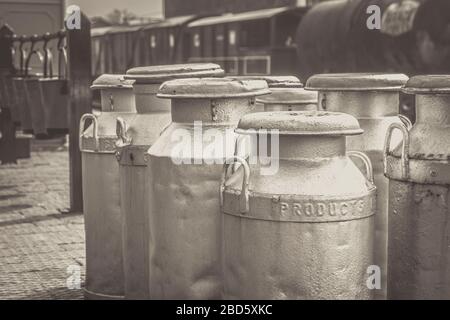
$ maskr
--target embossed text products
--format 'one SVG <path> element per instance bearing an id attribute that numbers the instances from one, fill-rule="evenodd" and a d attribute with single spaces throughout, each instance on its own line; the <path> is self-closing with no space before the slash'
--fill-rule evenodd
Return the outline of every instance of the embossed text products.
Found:
<path id="1" fill-rule="evenodd" d="M 117 145 L 117 157 L 119 164 L 121 193 L 120 197 L 123 222 L 124 269 L 125 285 L 125 299 L 145 299 L 149 297 L 149 248 L 148 244 L 149 236 L 147 200 L 147 185 L 149 181 L 145 173 L 145 168 L 147 164 L 146 152 L 159 136 L 162 130 L 169 125 L 171 120 L 170 111 L 170 100 L 157 98 L 156 94 L 161 84 L 168 79 L 193 77 L 194 76 L 221 76 L 224 72 L 217 64 L 202 64 L 181 64 L 139 67 L 128 70 L 125 78 L 134 80 L 133 89 L 135 94 L 137 114 L 131 119 L 118 118 L 117 125 L 118 140 Z"/>
<path id="2" fill-rule="evenodd" d="M 365 133 L 347 138 L 347 150 L 364 151 L 369 157 L 373 165 L 374 181 L 377 188 L 377 214 L 375 218 L 374 264 L 380 267 L 381 275 L 381 288 L 375 290 L 375 299 L 386 299 L 387 250 L 388 206 L 388 180 L 384 175 L 382 156 L 385 136 L 389 125 L 393 123 L 402 124 L 401 119 L 410 124 L 407 118 L 398 115 L 399 109 L 400 90 L 409 78 L 404 74 L 378 74 L 350 73 L 348 74 L 321 74 L 310 77 L 307 82 L 306 89 L 319 90 L 319 107 L 328 111 L 344 112 L 355 116 Z M 401 140 L 401 135 L 397 132 L 394 138 L 397 143 Z M 363 164 L 359 161 L 355 161 L 358 166 Z"/>
<path id="3" fill-rule="evenodd" d="M 169 81 L 163 84 L 159 90 L 158 97 L 172 99 L 172 123 L 161 135 L 148 151 L 149 157 L 148 169 L 151 182 L 151 192 L 149 192 L 150 236 L 150 297 L 158 299 L 220 299 L 222 295 L 222 259 L 221 255 L 222 237 L 222 218 L 220 213 L 219 190 L 222 167 L 225 159 L 233 155 L 235 146 L 235 134 L 233 130 L 241 116 L 253 110 L 256 96 L 269 93 L 266 81 L 259 80 L 249 81 L 220 78 L 211 79 L 185 79 Z"/>
<path id="4" fill-rule="evenodd" d="M 403 91 L 416 95 L 416 123 L 410 128 L 401 124 L 392 124 L 386 137 L 385 164 L 386 175 L 389 179 L 389 228 L 388 257 L 388 299 L 450 299 L 450 145 L 450 76 L 444 75 L 429 75 L 410 78 Z M 403 143 L 396 146 L 393 142 L 391 150 L 391 133 L 399 130 L 403 135 Z"/>
<path id="5" fill-rule="evenodd" d="M 124 79 L 122 75 L 114 75 L 104 74 L 95 80 L 91 88 L 97 90 L 101 90 L 101 103 L 102 111 L 100 115 L 84 114 L 80 121 L 80 149 L 82 153 L 82 174 L 84 214 L 86 237 L 86 269 L 85 296 L 89 299 L 114 299 L 123 298 L 124 290 L 122 248 L 122 218 L 120 210 L 119 169 L 115 156 L 116 128 L 116 119 L 118 115 L 125 119 L 133 118 L 136 109 L 132 88 L 132 81 Z M 92 122 L 86 130 L 85 126 L 86 122 Z"/>
<path id="6" fill-rule="evenodd" d="M 249 161 L 240 157 L 234 157 L 234 163 L 224 165 L 222 188 L 222 199 L 224 250 L 224 293 L 226 299 L 371 299 L 372 293 L 366 285 L 368 267 L 373 264 L 373 241 L 376 194 L 370 161 L 363 153 L 353 151 L 346 154 L 346 136 L 362 133 L 357 120 L 348 114 L 320 111 L 307 111 L 299 112 L 280 111 L 249 114 L 241 118 L 236 132 L 253 137 L 255 130 L 259 140 L 265 139 L 260 130 L 270 130 L 271 161 L 278 161 L 279 168 L 275 174 L 266 174 L 258 151 L 258 161 Z M 359 158 L 366 164 L 365 175 L 356 167 L 350 157 Z M 279 143 L 278 157 L 274 151 L 277 139 Z"/>

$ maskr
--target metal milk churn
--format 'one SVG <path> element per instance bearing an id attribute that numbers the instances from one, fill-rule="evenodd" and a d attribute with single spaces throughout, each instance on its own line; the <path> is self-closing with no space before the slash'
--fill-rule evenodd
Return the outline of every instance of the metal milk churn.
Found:
<path id="1" fill-rule="evenodd" d="M 218 299 L 222 297 L 222 219 L 220 213 L 219 190 L 222 167 L 225 159 L 234 154 L 236 136 L 233 130 L 241 116 L 252 111 L 256 96 L 270 92 L 265 81 L 257 80 L 242 80 L 204 78 L 206 79 L 185 79 L 169 81 L 161 86 L 158 97 L 172 99 L 172 123 L 161 135 L 149 150 L 149 163 L 148 170 L 152 181 L 149 200 L 150 228 L 150 297 L 158 299 Z"/>
<path id="2" fill-rule="evenodd" d="M 277 111 L 245 115 L 239 122 L 237 133 L 251 136 L 252 143 L 270 136 L 270 166 L 275 165 L 272 171 L 260 162 L 267 155 L 259 149 L 256 157 L 253 153 L 247 160 L 237 156 L 224 165 L 221 188 L 222 199 L 224 251 L 224 290 L 226 299 L 370 299 L 372 295 L 366 284 L 368 267 L 373 264 L 373 241 L 376 188 L 372 181 L 372 170 L 370 160 L 362 152 L 352 151 L 346 155 L 345 136 L 363 133 L 357 121 L 353 116 L 341 113 L 318 111 L 305 111 L 299 112 Z M 360 158 L 367 168 L 364 176 L 349 157 Z M 236 163 L 240 165 L 234 172 L 230 170 Z"/>
<path id="3" fill-rule="evenodd" d="M 347 142 L 347 150 L 364 151 L 371 160 L 373 167 L 375 184 L 377 188 L 377 214 L 375 220 L 374 265 L 379 266 L 381 278 L 381 286 L 375 290 L 375 299 L 386 299 L 387 250 L 388 224 L 388 179 L 384 176 L 383 163 L 383 151 L 385 135 L 390 124 L 394 123 L 401 124 L 402 119 L 410 125 L 409 120 L 405 117 L 399 116 L 399 92 L 409 78 L 402 74 L 321 74 L 310 77 L 307 82 L 306 89 L 319 90 L 319 108 L 323 109 L 351 114 L 357 118 L 364 133 L 358 136 L 348 137 Z M 396 132 L 395 142 L 401 141 L 401 135 Z M 362 163 L 356 159 L 357 166 L 361 167 Z"/>
<path id="4" fill-rule="evenodd" d="M 317 110 L 317 93 L 303 90 L 303 85 L 297 77 L 293 76 L 229 76 L 228 78 L 240 80 L 262 80 L 266 81 L 271 92 L 271 94 L 257 97 L 254 112 L 282 110 Z"/>
<path id="5" fill-rule="evenodd" d="M 403 91 L 416 95 L 416 122 L 411 129 L 402 124 L 392 124 L 387 132 L 385 148 L 385 165 L 386 175 L 389 179 L 389 192 L 388 299 L 450 299 L 450 138 L 450 76 L 442 75 L 429 75 L 410 78 Z M 391 150 L 396 145 L 390 142 L 392 131 L 400 131 L 403 135 L 403 142 Z"/>
<path id="6" fill-rule="evenodd" d="M 302 88 L 302 86 L 294 86 L 287 84 L 280 83 L 275 86 L 269 87 L 271 91 L 271 94 L 257 98 L 257 103 L 262 103 L 264 106 L 264 111 L 298 111 L 317 110 L 318 93 L 314 91 L 308 91 Z"/>
<path id="7" fill-rule="evenodd" d="M 145 299 L 149 297 L 149 281 L 148 277 L 149 263 L 149 250 L 148 245 L 149 237 L 147 197 L 148 198 L 146 169 L 147 163 L 145 155 L 149 147 L 156 141 L 162 130 L 171 123 L 170 106 L 170 100 L 157 98 L 156 94 L 161 84 L 166 80 L 176 78 L 184 78 L 196 76 L 217 76 L 222 75 L 224 71 L 217 64 L 177 64 L 173 65 L 150 66 L 133 68 L 127 71 L 126 78 L 135 80 L 133 88 L 135 94 L 137 113 L 136 117 L 129 121 L 121 118 L 117 120 L 118 144 L 117 157 L 119 164 L 121 191 L 121 207 L 124 224 L 124 235 L 123 239 L 124 257 L 125 299 Z"/>
<path id="8" fill-rule="evenodd" d="M 80 121 L 80 149 L 82 153 L 82 166 L 83 198 L 86 238 L 86 273 L 85 296 L 90 299 L 106 299 L 123 298 L 124 290 L 122 248 L 122 218 L 120 208 L 119 168 L 115 157 L 116 127 L 116 119 L 119 115 L 126 120 L 135 116 L 135 106 L 131 80 L 125 80 L 122 75 L 116 75 L 104 74 L 95 80 L 91 88 L 95 90 L 101 90 L 101 101 L 102 111 L 100 115 L 84 114 Z M 92 124 L 85 130 L 85 124 L 88 120 Z"/>

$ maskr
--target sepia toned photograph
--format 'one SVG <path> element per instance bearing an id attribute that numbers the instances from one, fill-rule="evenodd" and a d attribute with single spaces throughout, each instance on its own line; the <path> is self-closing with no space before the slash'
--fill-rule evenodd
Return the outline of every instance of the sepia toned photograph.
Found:
<path id="1" fill-rule="evenodd" d="M 309 300 L 450 300 L 450 0 L 17 0 L 0 0 L 0 300 L 165 300 L 173 304 L 152 304 L 162 315 L 201 318 L 281 316 L 280 300 L 300 301 Z"/>

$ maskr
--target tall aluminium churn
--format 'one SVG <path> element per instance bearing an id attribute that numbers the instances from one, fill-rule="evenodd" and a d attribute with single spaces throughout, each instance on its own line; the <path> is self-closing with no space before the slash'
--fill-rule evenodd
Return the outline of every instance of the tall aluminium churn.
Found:
<path id="1" fill-rule="evenodd" d="M 416 123 L 410 128 L 401 124 L 392 124 L 387 134 L 384 154 L 386 175 L 389 179 L 389 220 L 388 265 L 388 299 L 450 299 L 450 138 L 450 75 L 429 75 L 412 77 L 403 89 L 407 94 L 416 94 Z M 403 142 L 396 146 L 390 139 L 393 131 L 400 131 L 403 135 Z"/>
<path id="2" fill-rule="evenodd" d="M 221 252 L 222 238 L 222 227 L 219 197 L 220 176 L 225 159 L 234 154 L 236 136 L 233 130 L 237 124 L 241 116 L 253 110 L 256 96 L 269 93 L 266 81 L 259 80 L 207 79 L 185 79 L 170 81 L 163 84 L 158 93 L 159 97 L 172 99 L 172 122 L 149 150 L 149 163 L 148 170 L 152 181 L 149 195 L 150 231 L 150 297 L 160 299 L 218 299 L 222 297 L 222 256 Z"/>
<path id="3" fill-rule="evenodd" d="M 120 119 L 117 123 L 117 131 L 119 135 L 117 157 L 119 164 L 121 191 L 121 207 L 124 224 L 123 248 L 124 252 L 125 298 L 130 299 L 145 299 L 149 297 L 149 247 L 148 243 L 149 239 L 147 189 L 148 180 L 146 174 L 147 159 L 145 155 L 149 147 L 156 141 L 162 130 L 171 123 L 170 106 L 170 100 L 157 98 L 156 94 L 161 84 L 168 79 L 183 78 L 198 76 L 220 76 L 224 73 L 218 64 L 176 64 L 133 68 L 128 70 L 125 78 L 134 80 L 133 89 L 135 94 L 137 114 L 131 121 Z"/>
<path id="4" fill-rule="evenodd" d="M 261 163 L 265 153 L 258 147 L 258 152 L 245 159 L 238 156 L 224 166 L 221 187 L 222 199 L 224 250 L 224 290 L 226 299 L 371 299 L 372 292 L 367 285 L 367 269 L 373 262 L 373 240 L 376 193 L 370 161 L 362 152 L 353 151 L 346 154 L 346 136 L 363 133 L 357 121 L 353 116 L 341 113 L 318 111 L 278 111 L 245 115 L 239 122 L 237 133 L 250 136 L 251 145 L 270 136 L 270 163 L 276 170 L 267 170 L 267 162 Z M 364 161 L 367 170 L 364 175 L 354 164 L 351 158 L 355 157 Z M 240 166 L 233 172 L 229 171 L 236 162 Z"/>
<path id="5" fill-rule="evenodd" d="M 306 89 L 319 90 L 319 107 L 328 111 L 334 111 L 347 113 L 356 117 L 364 131 L 362 135 L 347 138 L 347 150 L 364 151 L 371 160 L 374 172 L 374 181 L 377 188 L 377 213 L 375 220 L 374 265 L 379 267 L 378 273 L 379 277 L 378 285 L 375 289 L 375 299 L 386 299 L 387 251 L 388 231 L 388 179 L 384 176 L 383 163 L 383 155 L 384 139 L 389 125 L 393 123 L 401 124 L 403 120 L 410 125 L 407 118 L 399 115 L 400 91 L 408 79 L 407 75 L 397 74 L 347 73 L 349 74 L 321 74 L 312 76 L 307 80 Z M 394 138 L 397 143 L 401 140 L 401 135 L 397 133 Z M 362 166 L 358 160 L 357 165 Z"/>
<path id="6" fill-rule="evenodd" d="M 101 105 L 102 109 L 100 115 L 84 114 L 80 121 L 80 148 L 82 155 L 82 172 L 83 200 L 86 236 L 86 269 L 85 296 L 89 299 L 119 299 L 124 297 L 124 286 L 122 248 L 122 219 L 120 207 L 119 167 L 115 157 L 116 129 L 116 119 L 119 115 L 124 119 L 129 119 L 135 116 L 135 104 L 131 80 L 125 80 L 122 75 L 104 74 L 96 79 L 91 87 L 94 90 L 101 90 Z M 85 125 L 89 120 L 91 123 L 87 129 Z"/>

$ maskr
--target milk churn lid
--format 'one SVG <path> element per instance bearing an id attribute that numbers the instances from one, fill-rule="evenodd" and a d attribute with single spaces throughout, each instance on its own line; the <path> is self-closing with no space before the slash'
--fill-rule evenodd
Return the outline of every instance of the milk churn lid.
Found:
<path id="1" fill-rule="evenodd" d="M 262 96 L 257 98 L 256 101 L 260 103 L 267 104 L 294 105 L 292 104 L 310 104 L 318 102 L 318 95 L 317 91 L 308 91 L 302 88 L 276 88 L 275 90 L 271 90 L 271 94 Z"/>
<path id="2" fill-rule="evenodd" d="M 210 77 L 221 76 L 225 73 L 219 65 L 211 63 L 193 63 L 191 64 L 183 64 L 161 65 L 137 67 L 130 69 L 126 72 L 125 78 L 136 80 L 137 83 L 159 84 L 168 80 L 182 78 L 205 77 Z"/>
<path id="3" fill-rule="evenodd" d="M 403 90 L 405 93 L 418 94 L 427 94 L 446 93 L 450 93 L 450 75 L 421 75 L 419 76 L 415 76 L 410 79 L 406 84 Z"/>
<path id="4" fill-rule="evenodd" d="M 305 89 L 309 90 L 326 91 L 399 91 L 405 84 L 408 80 L 407 76 L 403 74 L 366 73 L 336 73 L 334 74 L 319 74 L 311 76 L 307 81 Z"/>
<path id="5" fill-rule="evenodd" d="M 269 130 L 274 129 L 279 129 L 279 134 L 286 135 L 328 135 L 333 136 L 362 134 L 363 130 L 360 127 L 356 118 L 348 114 L 338 112 L 320 111 L 277 111 L 273 112 L 261 112 L 244 115 L 239 122 L 236 132 L 245 134 L 247 130 L 252 129 L 256 130 L 263 129 Z"/>
<path id="6" fill-rule="evenodd" d="M 301 82 L 297 77 L 293 76 L 265 76 L 261 75 L 263 76 L 230 76 L 226 78 L 229 78 L 239 80 L 263 80 L 267 82 L 269 88 L 303 88 L 303 84 Z"/>
<path id="7" fill-rule="evenodd" d="M 270 93 L 266 82 L 262 80 L 238 80 L 226 78 L 191 78 L 189 79 L 183 79 L 171 80 L 163 83 L 160 87 L 157 96 L 161 98 L 168 98 L 172 99 L 181 98 L 228 98 L 251 97 Z"/>
<path id="8" fill-rule="evenodd" d="M 90 88 L 94 90 L 98 89 L 117 88 L 132 88 L 133 80 L 128 80 L 124 78 L 124 75 L 116 74 L 103 74 L 93 81 L 93 82 Z"/>

